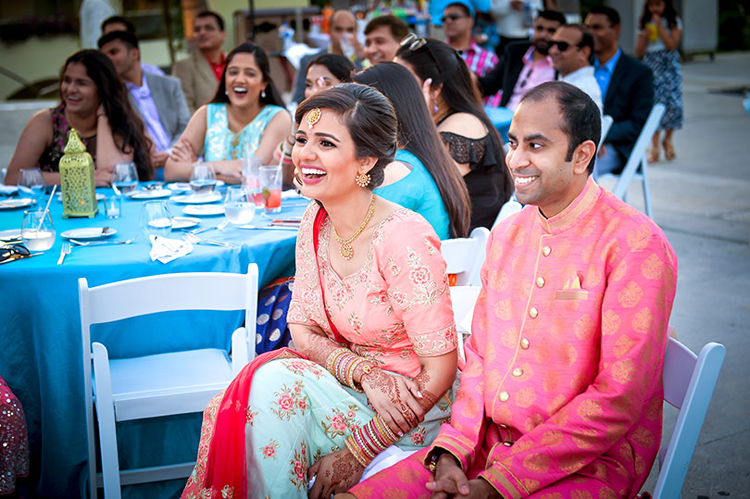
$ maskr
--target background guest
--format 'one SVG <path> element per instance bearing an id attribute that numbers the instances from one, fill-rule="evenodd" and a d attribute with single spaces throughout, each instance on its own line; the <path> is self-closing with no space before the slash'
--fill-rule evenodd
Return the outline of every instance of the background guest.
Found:
<path id="1" fill-rule="evenodd" d="M 172 146 L 180 137 L 190 119 L 190 113 L 179 80 L 171 77 L 157 75 L 143 72 L 141 68 L 138 40 L 135 35 L 124 31 L 113 31 L 101 37 L 98 42 L 100 50 L 112 61 L 119 76 L 124 83 L 129 93 L 131 104 L 139 113 L 146 126 L 146 130 L 150 137 L 154 146 L 151 152 L 151 157 L 154 168 L 162 168 L 165 164 Z M 163 178 L 163 171 L 157 171 L 157 177 Z"/>
<path id="2" fill-rule="evenodd" d="M 112 16 L 104 20 L 101 25 L 101 29 L 102 35 L 106 35 L 111 32 L 116 31 L 125 31 L 137 36 L 134 25 L 124 17 L 115 15 L 117 16 Z M 158 74 L 165 77 L 165 73 L 158 66 L 142 61 L 140 63 L 142 71 L 146 73 Z"/>
<path id="3" fill-rule="evenodd" d="M 434 122 L 467 186 L 472 205 L 470 229 L 480 226 L 490 228 L 503 204 L 510 198 L 513 188 L 504 160 L 504 152 L 499 135 L 483 110 L 466 65 L 455 50 L 443 42 L 430 38 L 422 39 L 411 36 L 405 39 L 397 54 L 396 62 L 403 65 L 413 73 L 422 87 Z"/>
<path id="4" fill-rule="evenodd" d="M 226 37 L 223 18 L 217 13 L 210 11 L 203 11 L 195 17 L 193 28 L 193 39 L 195 46 L 195 51 L 188 57 L 174 63 L 171 74 L 180 80 L 190 111 L 194 112 L 197 108 L 206 103 L 214 96 L 219 81 L 223 73 L 226 62 L 226 57 L 222 49 Z"/>
<path id="5" fill-rule="evenodd" d="M 364 31 L 366 40 L 365 44 L 364 53 L 368 61 L 372 64 L 377 64 L 381 62 L 393 62 L 401 40 L 408 35 L 409 29 L 405 22 L 398 17 L 393 15 L 381 15 L 370 20 L 366 26 Z"/>
<path id="6" fill-rule="evenodd" d="M 408 70 L 399 64 L 384 62 L 354 75 L 354 81 L 375 87 L 392 102 L 398 121 L 398 149 L 395 156 L 395 161 L 386 166 L 384 182 L 373 191 L 378 195 L 418 213 L 431 223 L 441 240 L 453 237 L 467 237 L 469 231 L 471 204 L 466 186 L 441 141 L 422 96 L 419 86 Z"/>
<path id="7" fill-rule="evenodd" d="M 589 95 L 601 110 L 603 106 L 601 90 L 594 74 L 594 69 L 591 63 L 593 57 L 594 43 L 593 36 L 582 24 L 562 25 L 556 32 L 549 46 L 549 54 L 552 60 L 554 69 L 558 73 L 557 80 L 569 83 L 579 88 Z"/>
<path id="8" fill-rule="evenodd" d="M 676 155 L 672 141 L 674 130 L 682 127 L 683 115 L 681 84 L 682 80 L 678 49 L 682 32 L 682 23 L 674 7 L 672 0 L 649 0 L 645 3 L 639 23 L 640 30 L 636 44 L 636 54 L 653 71 L 654 85 L 654 102 L 664 104 L 666 108 L 658 129 L 652 137 L 652 146 L 649 156 L 649 162 L 659 162 L 659 141 L 660 131 L 664 131 L 663 145 L 666 160 L 674 160 Z"/>
<path id="9" fill-rule="evenodd" d="M 228 182 L 238 183 L 241 177 L 241 159 L 247 155 L 261 157 L 264 165 L 269 163 L 277 146 L 288 134 L 291 127 L 291 120 L 279 92 L 271 78 L 267 55 L 260 46 L 247 42 L 233 49 L 228 56 L 226 66 L 213 100 L 196 111 L 179 141 L 174 147 L 165 167 L 165 181 L 184 180 L 189 178 L 193 163 L 201 156 L 213 164 L 218 177 Z"/>
<path id="10" fill-rule="evenodd" d="M 60 72 L 60 86 L 61 104 L 55 108 L 39 111 L 31 118 L 22 132 L 8 168 L 5 180 L 6 184 L 16 184 L 19 169 L 37 167 L 42 170 L 47 184 L 59 184 L 59 161 L 63 154 L 70 129 L 74 128 L 79 132 L 88 151 L 93 157 L 96 165 L 95 180 L 97 185 L 109 185 L 115 163 L 133 161 L 136 165 L 140 180 L 151 180 L 153 173 L 149 151 L 152 145 L 145 133 L 143 123 L 131 106 L 126 89 L 120 80 L 111 61 L 103 54 L 95 50 L 85 49 L 75 53 L 67 59 Z"/>

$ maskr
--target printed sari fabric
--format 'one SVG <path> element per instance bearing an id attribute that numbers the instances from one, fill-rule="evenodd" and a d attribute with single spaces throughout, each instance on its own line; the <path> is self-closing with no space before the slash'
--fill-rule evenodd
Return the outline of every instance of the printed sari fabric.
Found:
<path id="1" fill-rule="evenodd" d="M 319 327 L 333 340 L 329 316 L 352 350 L 376 363 L 383 369 L 399 375 L 414 377 L 419 371 L 419 356 L 439 356 L 456 349 L 457 341 L 444 260 L 440 253 L 440 241 L 429 223 L 413 212 L 400 208 L 389 215 L 374 229 L 366 262 L 358 272 L 341 278 L 330 265 L 328 254 L 332 227 L 326 216 L 320 228 L 317 256 L 313 244 L 313 226 L 319 207 L 313 203 L 303 217 L 297 242 L 297 270 L 287 322 Z M 365 425 L 375 414 L 364 395 L 341 385 L 325 368 L 286 349 L 266 353 L 244 369 L 227 390 L 227 395 L 219 394 L 206 408 L 196 467 L 183 493 L 184 498 L 203 497 L 207 494 L 245 497 L 246 487 L 262 496 L 281 497 L 307 497 L 307 469 L 319 458 L 344 447 L 344 441 L 355 427 Z M 425 417 L 425 421 L 404 436 L 396 445 L 409 451 L 431 443 L 441 424 L 450 418 L 451 389 Z M 247 454 L 234 459 L 239 450 L 236 440 L 240 430 L 241 448 L 247 443 Z M 325 288 L 327 314 L 323 307 L 322 284 Z M 225 466 L 238 468 L 226 474 Z M 228 419 L 233 430 L 226 432 Z"/>

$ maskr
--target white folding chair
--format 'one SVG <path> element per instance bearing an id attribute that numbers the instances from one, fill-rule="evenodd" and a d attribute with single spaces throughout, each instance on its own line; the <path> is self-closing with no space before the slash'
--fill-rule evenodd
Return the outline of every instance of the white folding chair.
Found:
<path id="1" fill-rule="evenodd" d="M 455 324 L 456 323 L 458 339 L 458 352 L 459 358 L 463 361 L 465 360 L 464 345 L 464 341 L 471 333 L 471 324 L 473 317 L 474 307 L 482 286 L 452 286 L 450 289 Z"/>
<path id="2" fill-rule="evenodd" d="M 97 497 L 97 485 L 103 486 L 106 498 L 120 498 L 120 485 L 184 478 L 190 475 L 195 462 L 120 471 L 117 444 L 116 423 L 121 421 L 150 418 L 203 411 L 210 399 L 223 389 L 255 354 L 255 332 L 258 286 L 258 269 L 256 264 L 249 264 L 247 274 L 211 272 L 167 274 L 127 280 L 90 288 L 85 278 L 79 279 L 79 289 L 88 443 L 89 482 L 91 497 Z M 188 310 L 244 311 L 245 327 L 238 328 L 232 335 L 232 359 L 224 349 L 204 349 L 165 353 L 134 358 L 110 359 L 106 346 L 98 342 L 90 343 L 90 327 L 95 324 L 107 323 L 160 312 Z M 102 468 L 101 480 L 97 478 L 94 433 L 94 403 L 97 411 Z"/>
<path id="3" fill-rule="evenodd" d="M 680 411 L 668 445 L 660 449 L 659 456 L 660 471 L 653 495 L 654 499 L 679 498 L 683 484 L 716 383 L 726 352 L 724 345 L 712 342 L 705 345 L 697 356 L 688 348 L 673 338 L 669 338 L 666 350 L 663 376 L 665 400 Z"/>
<path id="4" fill-rule="evenodd" d="M 614 121 L 612 116 L 608 115 L 603 115 L 601 122 L 601 131 L 600 140 L 598 145 L 599 149 L 604 142 L 607 134 L 611 127 Z"/>
<path id="5" fill-rule="evenodd" d="M 486 245 L 490 233 L 488 229 L 484 227 L 477 227 L 471 233 L 469 238 L 459 238 L 442 241 L 441 246 L 442 255 L 447 264 L 447 274 L 457 274 L 457 280 L 456 285 L 460 286 L 473 285 L 481 285 L 480 276 L 480 270 L 485 258 Z"/>
<path id="6" fill-rule="evenodd" d="M 493 223 L 492 228 L 496 226 L 503 220 L 520 211 L 524 207 L 512 196 L 502 207 Z"/>
<path id="7" fill-rule="evenodd" d="M 627 202 L 627 190 L 630 183 L 633 179 L 639 179 L 642 183 L 645 211 L 648 217 L 653 218 L 647 172 L 648 164 L 646 157 L 646 151 L 658 126 L 665 111 L 665 106 L 657 102 L 652 109 L 635 143 L 629 158 L 622 171 L 619 175 L 609 174 L 602 175 L 600 178 L 605 178 L 611 176 L 618 178 L 615 189 L 611 192 L 620 199 Z"/>

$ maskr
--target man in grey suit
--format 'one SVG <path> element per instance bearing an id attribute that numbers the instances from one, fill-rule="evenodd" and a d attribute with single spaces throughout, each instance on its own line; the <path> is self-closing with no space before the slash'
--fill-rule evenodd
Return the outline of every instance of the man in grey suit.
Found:
<path id="1" fill-rule="evenodd" d="M 154 144 L 151 156 L 155 168 L 163 167 L 173 144 L 179 139 L 190 118 L 188 106 L 179 81 L 175 78 L 144 73 L 141 67 L 138 40 L 131 32 L 115 31 L 102 36 L 98 41 L 99 50 L 109 57 L 113 63 L 117 72 L 129 91 L 131 104 L 140 114 L 146 126 L 146 130 Z"/>

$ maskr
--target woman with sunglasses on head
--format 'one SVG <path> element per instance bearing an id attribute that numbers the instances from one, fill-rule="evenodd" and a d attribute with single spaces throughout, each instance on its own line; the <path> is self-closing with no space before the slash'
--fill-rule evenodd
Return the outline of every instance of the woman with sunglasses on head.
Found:
<path id="1" fill-rule="evenodd" d="M 504 152 L 500 137 L 482 108 L 480 100 L 465 63 L 458 53 L 446 43 L 430 38 L 418 38 L 412 34 L 404 40 L 396 55 L 396 62 L 410 70 L 422 87 L 433 120 L 467 186 L 471 202 L 471 229 L 480 226 L 491 228 L 501 207 L 511 196 L 513 189 L 512 182 L 504 160 Z"/>
<path id="2" fill-rule="evenodd" d="M 291 118 L 285 108 L 280 94 L 271 78 L 269 62 L 265 52 L 260 46 L 247 42 L 238 46 L 230 52 L 216 93 L 212 101 L 195 112 L 179 140 L 173 148 L 172 153 L 165 166 L 164 176 L 167 181 L 186 180 L 190 176 L 193 163 L 201 156 L 213 164 L 217 177 L 230 183 L 240 183 L 243 157 L 247 154 L 261 157 L 264 165 L 270 163 L 276 146 L 286 137 L 291 127 Z"/>
<path id="3" fill-rule="evenodd" d="M 441 140 L 424 103 L 419 86 L 406 68 L 392 62 L 383 62 L 354 75 L 355 82 L 373 86 L 383 93 L 392 103 L 398 120 L 398 149 L 395 156 L 395 161 L 386 166 L 384 183 L 374 191 L 378 195 L 421 214 L 429 221 L 441 239 L 453 237 L 467 237 L 470 220 L 471 205 L 467 189 L 445 148 L 441 147 Z"/>
<path id="4" fill-rule="evenodd" d="M 5 178 L 6 185 L 16 184 L 20 169 L 39 167 L 47 185 L 60 184 L 59 165 L 71 128 L 78 131 L 86 148 L 95 161 L 95 181 L 97 185 L 109 186 L 114 166 L 118 162 L 135 162 L 141 180 L 151 180 L 153 173 L 149 152 L 152 145 L 145 132 L 143 123 L 131 106 L 126 88 L 122 83 L 110 59 L 99 51 L 87 49 L 76 52 L 68 58 L 60 71 L 60 90 L 61 103 L 55 108 L 39 111 L 31 118 L 21 134 Z"/>
<path id="5" fill-rule="evenodd" d="M 182 497 L 217 496 L 220 492 L 243 498 L 256 495 L 283 498 L 327 498 L 358 483 L 366 466 L 391 444 L 406 449 L 420 449 L 433 440 L 449 410 L 457 363 L 457 338 L 440 241 L 429 223 L 413 212 L 375 195 L 372 190 L 382 182 L 386 165 L 393 161 L 397 145 L 397 120 L 390 102 L 379 91 L 366 85 L 342 84 L 304 100 L 297 109 L 293 158 L 303 195 L 314 199 L 303 216 L 297 241 L 295 285 L 288 317 L 295 348 L 270 351 L 253 360 L 206 409 L 198 462 Z"/>

